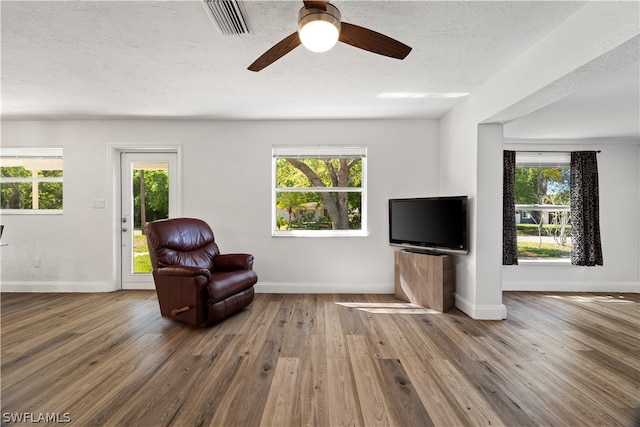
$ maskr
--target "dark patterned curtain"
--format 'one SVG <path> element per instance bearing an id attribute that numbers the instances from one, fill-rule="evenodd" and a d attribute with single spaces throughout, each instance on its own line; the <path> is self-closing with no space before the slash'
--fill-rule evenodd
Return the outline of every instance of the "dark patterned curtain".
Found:
<path id="1" fill-rule="evenodd" d="M 503 153 L 503 265 L 518 265 L 517 244 L 517 238 L 515 214 L 515 181 L 516 159 L 516 152 L 504 150 Z"/>
<path id="2" fill-rule="evenodd" d="M 597 162 L 597 153 L 593 151 L 571 152 L 570 196 L 571 200 L 571 210 L 572 244 L 571 261 L 572 265 L 587 266 L 603 265 L 603 259 L 601 245 L 599 218 L 599 192 Z"/>

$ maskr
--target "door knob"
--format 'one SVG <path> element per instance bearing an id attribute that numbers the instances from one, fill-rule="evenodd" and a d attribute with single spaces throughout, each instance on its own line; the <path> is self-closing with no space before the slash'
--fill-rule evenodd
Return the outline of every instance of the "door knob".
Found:
<path id="1" fill-rule="evenodd" d="M 125 232 L 129 230 L 125 227 L 124 227 L 120 230 L 123 232 Z"/>

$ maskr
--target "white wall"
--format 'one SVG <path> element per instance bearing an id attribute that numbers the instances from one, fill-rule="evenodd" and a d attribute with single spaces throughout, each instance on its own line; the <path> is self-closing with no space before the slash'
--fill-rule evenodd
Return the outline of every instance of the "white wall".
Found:
<path id="1" fill-rule="evenodd" d="M 588 141 L 539 141 L 535 142 L 505 140 L 505 149 L 514 150 L 564 150 L 568 151 L 591 150 L 601 150 L 597 157 L 600 189 L 600 224 L 603 254 L 603 266 L 591 267 L 539 265 L 502 266 L 503 290 L 550 291 L 583 291 L 640 292 L 640 278 L 638 268 L 640 232 L 639 220 L 640 214 L 640 163 L 638 159 L 640 148 L 637 141 Z"/>
<path id="2" fill-rule="evenodd" d="M 481 129 L 480 124 L 505 123 L 534 111 L 595 81 L 599 78 L 638 59 L 638 2 L 589 2 L 575 14 L 522 55 L 494 76 L 468 98 L 441 119 L 440 192 L 463 192 L 471 196 L 471 251 L 466 257 L 457 257 L 456 265 L 457 279 L 456 306 L 473 318 L 500 319 L 506 316 L 506 309 L 502 304 L 502 265 L 495 260 L 501 259 L 501 233 L 502 203 L 489 203 L 479 198 L 488 196 L 488 200 L 500 200 L 501 185 L 496 185 L 496 177 L 502 170 L 501 146 L 491 129 Z"/>
<path id="3" fill-rule="evenodd" d="M 64 214 L 52 216 L 34 215 L 4 215 L 5 233 L 2 239 L 10 245 L 2 248 L 2 290 L 90 291 L 118 289 L 119 281 L 116 269 L 118 217 L 113 209 L 110 145 L 181 145 L 183 215 L 202 218 L 211 224 L 223 252 L 247 251 L 255 255 L 255 268 L 259 276 L 259 289 L 328 292 L 393 292 L 393 250 L 388 244 L 387 199 L 394 197 L 438 195 L 438 122 L 427 120 L 366 121 L 284 121 L 278 122 L 206 121 L 6 121 L 2 123 L 2 146 L 62 146 L 64 150 Z M 271 237 L 271 145 L 276 144 L 300 144 L 366 144 L 368 148 L 368 189 L 369 237 L 294 238 Z M 92 209 L 92 199 L 107 199 L 107 209 Z M 41 268 L 33 268 L 33 257 L 41 257 Z"/>

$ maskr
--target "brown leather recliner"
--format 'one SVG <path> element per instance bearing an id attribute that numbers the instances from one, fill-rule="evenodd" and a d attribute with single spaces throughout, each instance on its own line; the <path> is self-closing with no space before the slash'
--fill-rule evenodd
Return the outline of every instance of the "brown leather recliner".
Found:
<path id="1" fill-rule="evenodd" d="M 196 326 L 211 325 L 249 305 L 254 299 L 254 286 L 257 282 L 257 274 L 252 270 L 254 257 L 249 254 L 221 254 L 214 238 L 211 228 L 202 220 L 190 218 L 175 218 L 150 222 L 145 229 L 153 271 L 154 280 L 160 307 L 161 315 Z"/>

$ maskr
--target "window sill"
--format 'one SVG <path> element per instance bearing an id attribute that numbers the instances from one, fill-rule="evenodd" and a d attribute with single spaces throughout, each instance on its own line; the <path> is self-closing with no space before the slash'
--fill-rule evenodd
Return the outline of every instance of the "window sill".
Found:
<path id="1" fill-rule="evenodd" d="M 552 259 L 518 259 L 518 266 L 571 266 L 571 260 L 566 258 L 561 259 L 557 258 L 556 259 L 550 258 Z"/>
<path id="2" fill-rule="evenodd" d="M 368 234 L 366 230 L 296 230 L 290 230 L 284 231 L 280 230 L 272 231 L 272 237 L 366 237 Z"/>
<path id="3" fill-rule="evenodd" d="M 46 209 L 32 210 L 10 209 L 1 209 L 0 212 L 1 215 L 62 215 L 64 210 Z"/>

